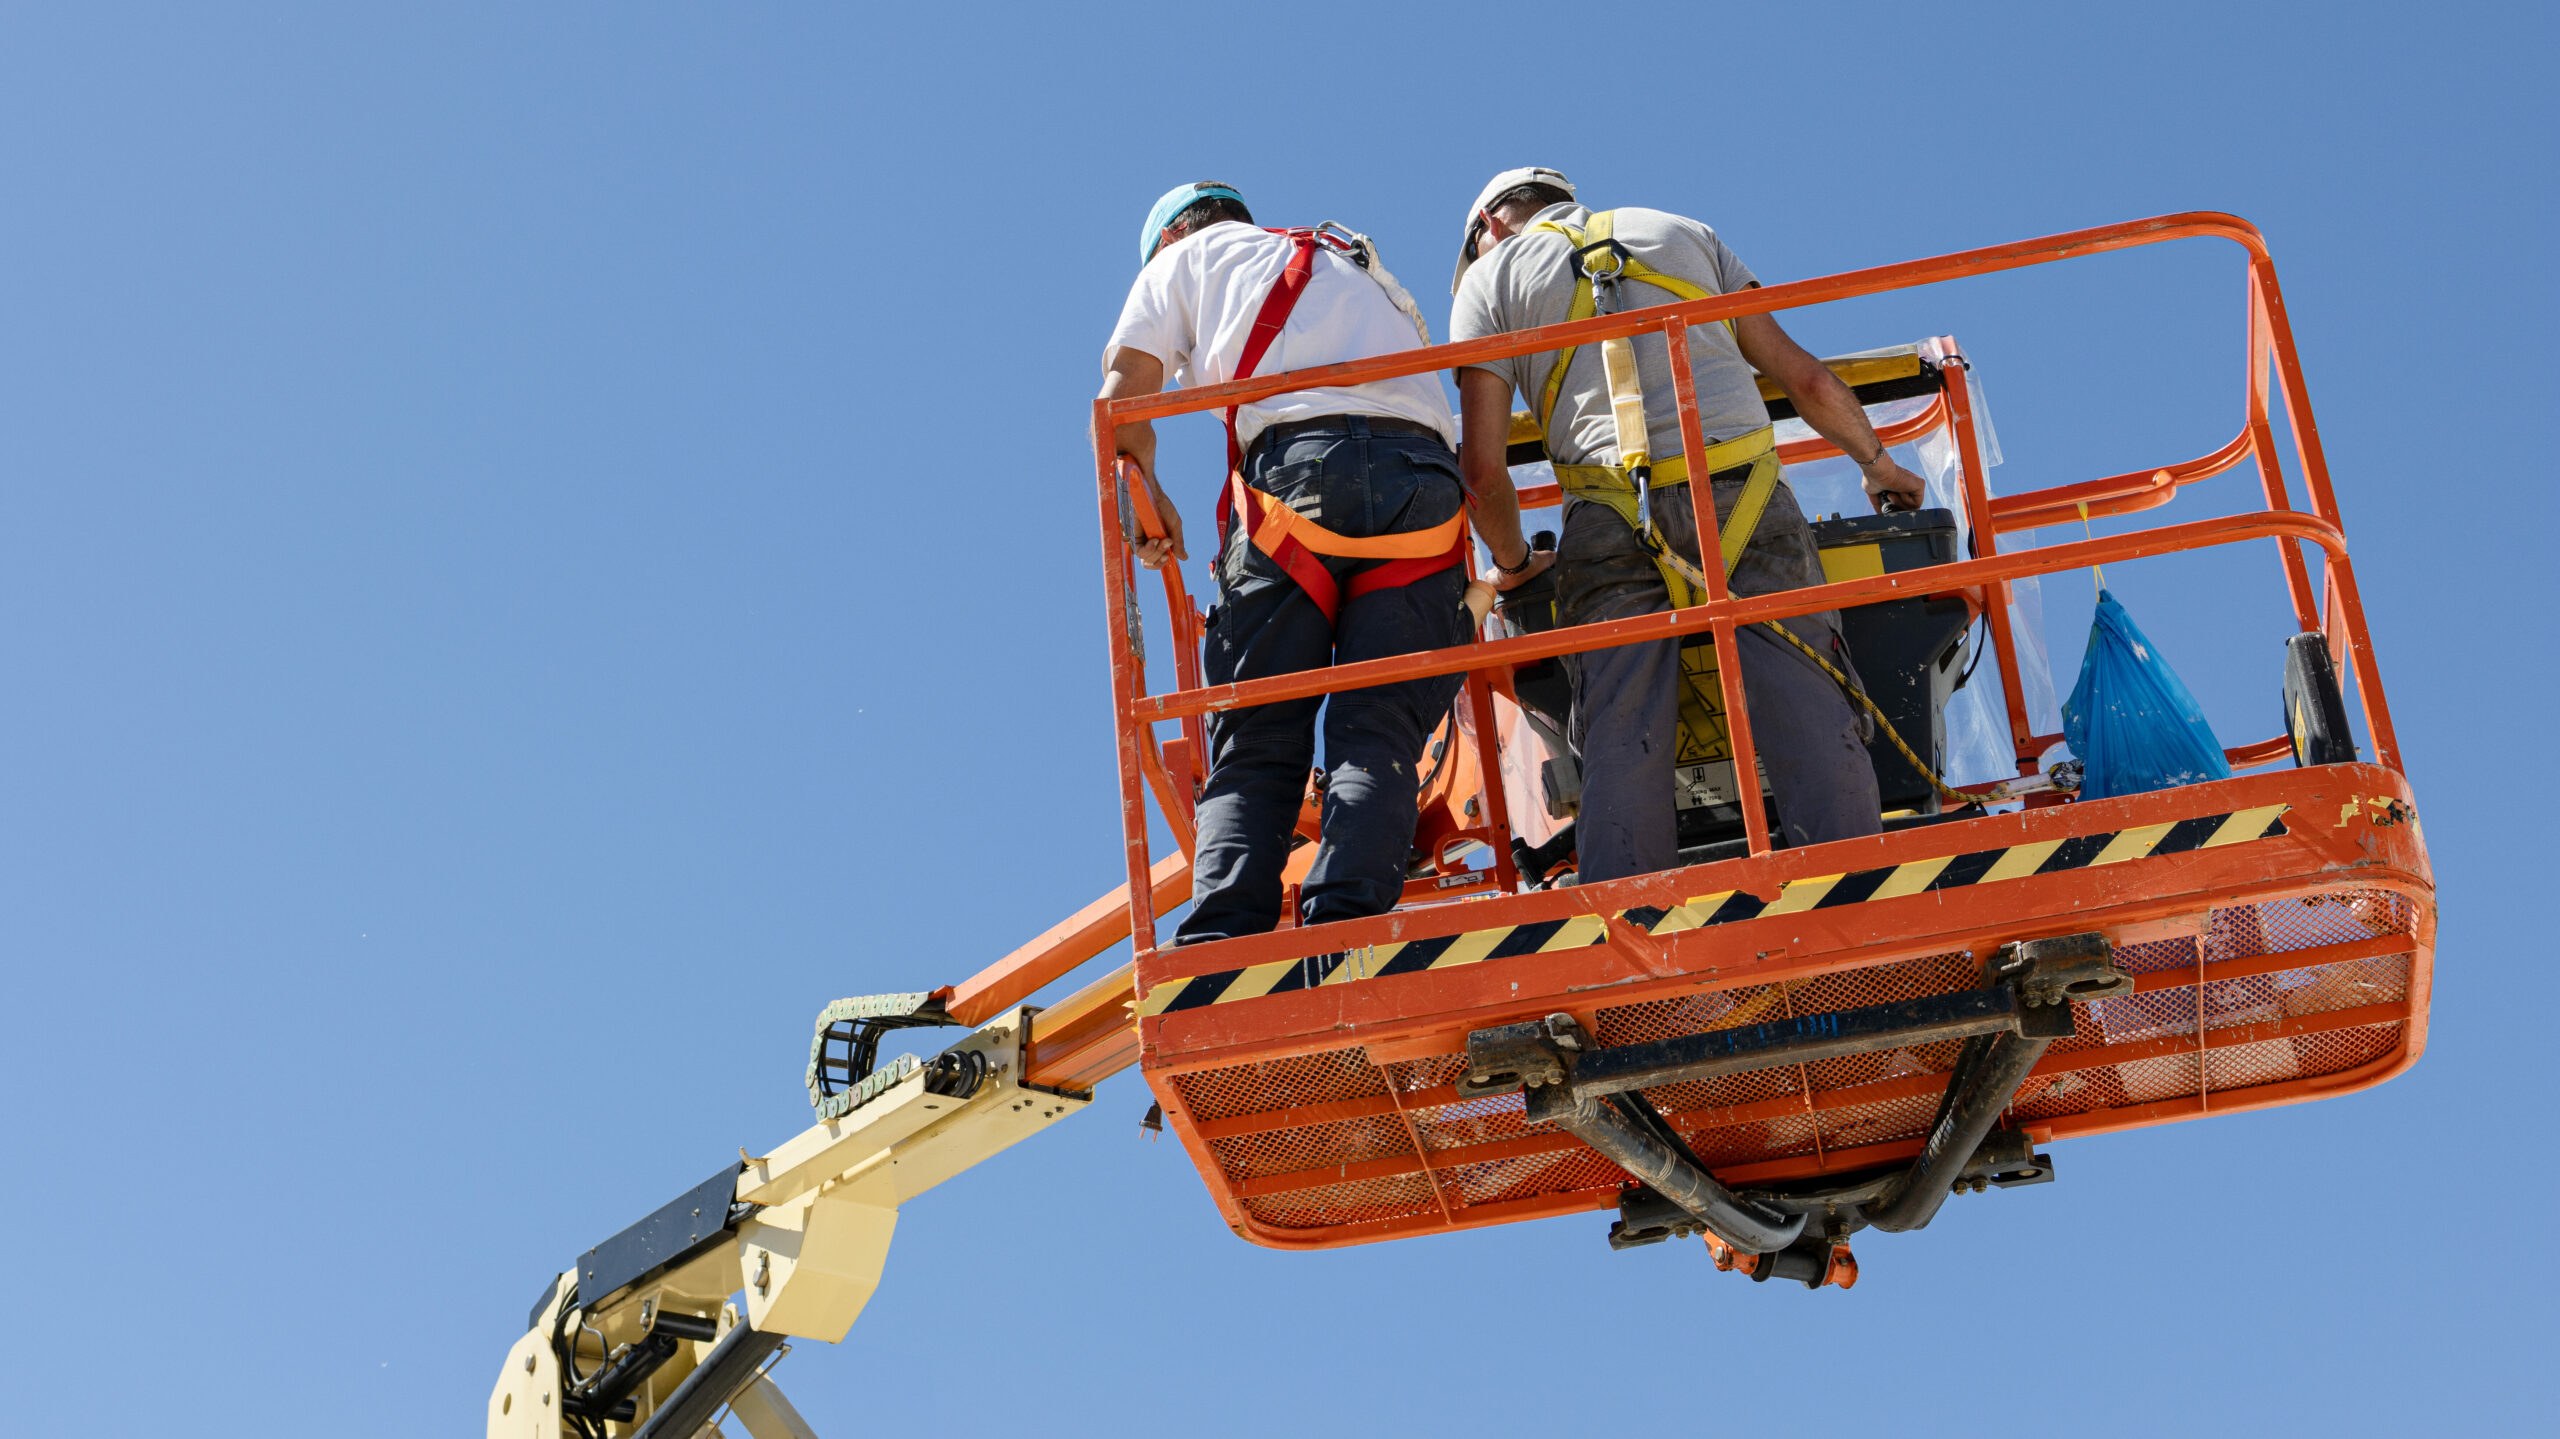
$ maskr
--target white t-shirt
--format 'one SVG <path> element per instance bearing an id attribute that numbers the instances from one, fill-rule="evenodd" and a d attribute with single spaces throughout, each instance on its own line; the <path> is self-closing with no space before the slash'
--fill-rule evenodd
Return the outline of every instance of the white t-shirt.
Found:
<path id="1" fill-rule="evenodd" d="M 1293 252 L 1295 242 L 1248 224 L 1233 221 L 1212 226 L 1164 247 L 1138 276 L 1105 351 L 1127 346 L 1154 356 L 1164 364 L 1173 383 L 1192 389 L 1233 379 L 1254 320 Z M 1347 258 L 1319 246 L 1312 274 L 1289 318 L 1254 370 L 1260 376 L 1411 350 L 1428 342 L 1379 281 Z M 1237 418 L 1238 442 L 1247 448 L 1268 425 L 1346 414 L 1392 417 L 1430 426 L 1455 448 L 1458 429 L 1436 370 L 1396 379 L 1283 393 L 1241 406 Z"/>

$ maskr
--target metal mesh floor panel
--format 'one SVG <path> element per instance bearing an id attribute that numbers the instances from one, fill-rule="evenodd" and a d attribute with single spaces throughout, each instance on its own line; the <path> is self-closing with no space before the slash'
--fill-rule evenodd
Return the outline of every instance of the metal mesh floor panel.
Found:
<path id="1" fill-rule="evenodd" d="M 2356 1069 L 2395 1052 L 2404 1022 L 2357 1023 L 2409 1000 L 2412 957 L 2402 954 L 2272 969 L 2286 953 L 2410 932 L 2415 917 L 2408 901 L 2379 891 L 2279 899 L 2214 911 L 2185 935 L 2118 947 L 2118 960 L 2147 986 L 2141 993 L 2075 1006 L 2075 1034 L 2054 1044 L 2011 1108 L 2010 1123 L 2030 1124 L 2176 1100 L 2213 1108 L 2217 1096 Z M 1615 1166 L 1551 1128 L 1528 1126 L 1519 1094 L 1460 1100 L 1452 1088 L 1464 1065 L 1457 1054 L 1378 1065 L 1357 1045 L 1171 1077 L 1195 1121 L 1219 1122 L 1202 1167 L 1261 1225 L 1305 1232 L 1393 1219 L 1419 1219 L 1425 1229 L 1476 1206 L 1610 1191 L 1630 1181 Z M 1662 1086 L 1646 1093 L 1710 1166 L 1723 1167 L 1917 1139 L 1927 1131 L 1960 1046 L 1952 1040 Z M 1602 1008 L 1592 1015 L 1597 1043 L 1615 1046 L 1975 988 L 1982 980 L 1975 957 L 1954 952 L 1823 976 Z M 1255 1125 L 1252 1118 L 1317 1105 L 1334 1106 L 1311 1123 Z M 2257 972 L 2209 974 L 2213 966 Z"/>

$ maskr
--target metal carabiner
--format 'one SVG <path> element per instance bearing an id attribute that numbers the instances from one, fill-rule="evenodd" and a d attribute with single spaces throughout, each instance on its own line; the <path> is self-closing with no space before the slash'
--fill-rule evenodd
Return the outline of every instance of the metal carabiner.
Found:
<path id="1" fill-rule="evenodd" d="M 1623 272 L 1625 264 L 1633 257 L 1627 247 L 1613 238 L 1604 238 L 1575 248 L 1571 253 L 1572 272 L 1579 278 L 1615 281 Z M 1590 267 L 1589 258 L 1595 252 L 1608 252 L 1613 261 L 1606 271 L 1595 270 Z"/>
<path id="2" fill-rule="evenodd" d="M 1320 244 L 1343 256 L 1364 270 L 1371 268 L 1372 247 L 1369 238 L 1337 222 L 1326 220 L 1314 227 L 1312 232 Z"/>
<path id="3" fill-rule="evenodd" d="M 1592 241 L 1572 250 L 1569 257 L 1572 273 L 1578 278 L 1589 280 L 1594 286 L 1595 310 L 1600 313 L 1613 313 L 1617 310 L 1618 286 L 1624 275 L 1625 267 L 1632 257 L 1627 247 L 1613 238 Z M 1595 252 L 1608 254 L 1612 262 L 1604 269 L 1592 269 L 1590 258 Z M 1599 302 L 1604 290 L 1609 301 L 1604 305 Z"/>

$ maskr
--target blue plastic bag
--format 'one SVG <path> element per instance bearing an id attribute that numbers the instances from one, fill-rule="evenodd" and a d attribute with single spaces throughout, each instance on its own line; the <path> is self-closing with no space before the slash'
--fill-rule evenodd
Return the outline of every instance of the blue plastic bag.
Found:
<path id="1" fill-rule="evenodd" d="M 2092 799 L 2150 791 L 2231 776 L 2222 748 L 2192 695 L 2124 609 L 2102 588 L 2081 671 L 2063 710 L 2065 738 L 2083 767 L 2081 798 Z"/>

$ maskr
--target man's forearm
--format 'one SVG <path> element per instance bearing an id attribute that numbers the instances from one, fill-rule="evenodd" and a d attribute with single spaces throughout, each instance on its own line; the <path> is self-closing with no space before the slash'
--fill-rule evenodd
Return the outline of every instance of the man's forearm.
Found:
<path id="1" fill-rule="evenodd" d="M 1484 474 L 1473 464 L 1463 464 L 1470 496 L 1470 521 L 1477 535 L 1483 540 L 1498 566 L 1515 571 L 1525 562 L 1528 550 L 1521 525 L 1517 491 L 1506 468 L 1497 464 L 1490 475 Z"/>
<path id="2" fill-rule="evenodd" d="M 1914 508 L 1926 501 L 1926 482 L 1891 460 L 1853 391 L 1820 361 L 1793 341 L 1770 314 L 1739 317 L 1735 335 L 1744 358 L 1781 387 L 1808 425 L 1860 467 L 1864 489 L 1879 507 L 1891 502 Z"/>
<path id="3" fill-rule="evenodd" d="M 1115 427 L 1115 444 L 1119 452 L 1136 462 L 1150 492 L 1150 502 L 1164 528 L 1160 537 L 1141 541 L 1136 548 L 1137 558 L 1151 569 L 1188 558 L 1179 513 L 1155 476 L 1156 436 L 1151 422 L 1141 421 Z M 1152 355 L 1129 348 L 1115 348 L 1106 357 L 1106 378 L 1100 395 L 1104 400 L 1161 393 L 1164 375 L 1161 363 Z"/>
<path id="4" fill-rule="evenodd" d="M 1528 560 L 1529 548 L 1522 534 L 1517 490 L 1511 479 L 1507 462 L 1511 391 L 1508 381 L 1482 370 L 1463 369 L 1458 372 L 1462 424 L 1461 469 L 1470 498 L 1470 517 L 1475 530 L 1502 569 L 1516 570 Z"/>
<path id="5" fill-rule="evenodd" d="M 1855 393 L 1825 366 L 1815 361 L 1809 373 L 1779 381 L 1797 408 L 1798 414 L 1815 432 L 1858 464 L 1874 460 L 1884 449 Z"/>
<path id="6" fill-rule="evenodd" d="M 1099 396 L 1104 400 L 1160 394 L 1165 376 L 1162 364 L 1155 356 L 1126 347 L 1113 349 L 1106 357 L 1106 376 Z M 1136 460 L 1145 474 L 1153 479 L 1156 438 L 1151 421 L 1140 420 L 1115 428 L 1115 444 L 1119 452 Z"/>
<path id="7" fill-rule="evenodd" d="M 1152 478 L 1155 473 L 1156 436 L 1150 421 L 1140 421 L 1118 427 L 1115 431 L 1115 444 L 1118 451 L 1136 461 L 1144 474 Z"/>

